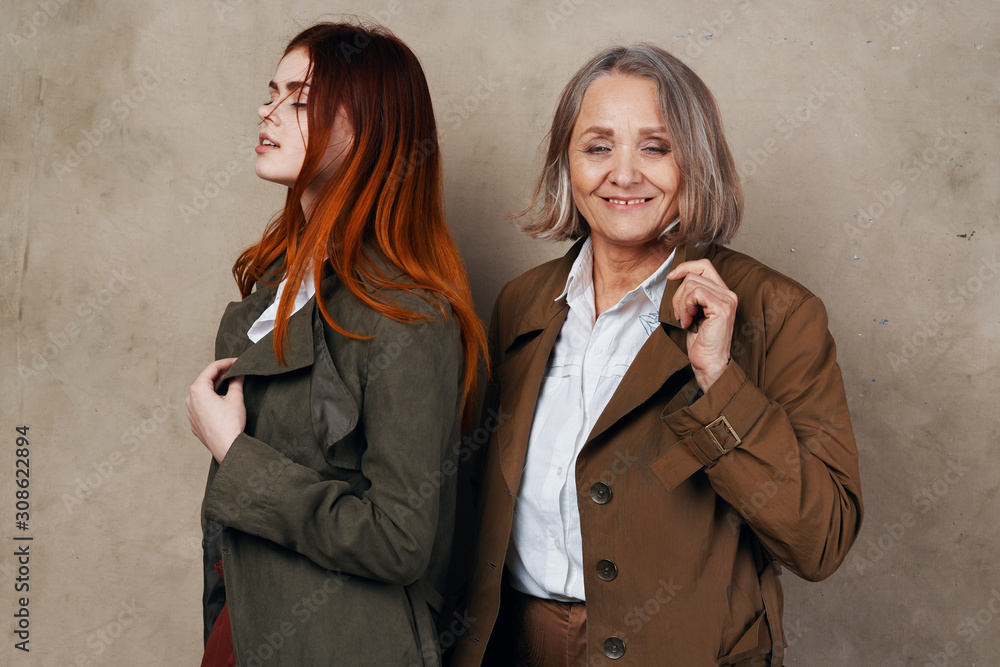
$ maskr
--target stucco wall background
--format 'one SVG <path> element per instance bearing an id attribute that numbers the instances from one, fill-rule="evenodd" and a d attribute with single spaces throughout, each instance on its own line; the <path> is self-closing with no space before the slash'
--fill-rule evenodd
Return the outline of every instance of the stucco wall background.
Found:
<path id="1" fill-rule="evenodd" d="M 650 40 L 678 54 L 704 78 L 718 98 L 745 186 L 747 223 L 733 245 L 801 281 L 824 299 L 838 345 L 860 450 L 867 516 L 860 539 L 839 573 L 816 585 L 785 575 L 789 665 L 990 665 L 1000 651 L 997 414 L 998 271 L 998 4 L 992 0 L 801 3 L 558 0 L 468 3 L 404 0 L 259 3 L 241 0 L 166 3 L 80 0 L 13 0 L 0 4 L 0 371 L 0 527 L 1 663 L 16 665 L 194 665 L 200 656 L 200 537 L 197 514 L 210 455 L 190 434 L 183 403 L 190 382 L 211 359 L 214 332 L 225 303 L 239 297 L 228 271 L 238 251 L 253 241 L 283 200 L 283 190 L 253 176 L 257 108 L 284 44 L 299 29 L 333 9 L 373 17 L 394 30 L 420 56 L 429 79 L 442 134 L 448 218 L 468 263 L 479 310 L 485 318 L 502 283 L 565 248 L 526 239 L 506 217 L 525 206 L 557 95 L 573 71 L 597 49 L 616 41 Z M 27 531 L 15 527 L 16 426 L 29 426 L 30 505 Z M 19 597 L 29 598 L 30 654 L 14 648 Z M 18 593 L 18 549 L 30 544 L 30 591 Z"/>

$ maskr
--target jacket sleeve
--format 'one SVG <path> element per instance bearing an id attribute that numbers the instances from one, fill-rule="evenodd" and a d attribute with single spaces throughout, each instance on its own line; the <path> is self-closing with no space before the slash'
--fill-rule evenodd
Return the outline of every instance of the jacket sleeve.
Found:
<path id="1" fill-rule="evenodd" d="M 399 358 L 370 376 L 364 394 L 360 420 L 367 441 L 360 468 L 371 487 L 357 496 L 346 481 L 325 480 L 311 468 L 295 463 L 267 444 L 245 434 L 239 435 L 223 460 L 207 494 L 204 513 L 208 519 L 273 542 L 304 555 L 324 568 L 401 585 L 412 583 L 427 569 L 438 526 L 442 459 L 458 415 L 460 379 L 462 368 L 460 336 L 456 320 L 439 316 L 424 323 L 408 324 L 381 317 L 375 327 L 375 339 L 395 340 L 408 333 L 414 341 Z"/>
<path id="2" fill-rule="evenodd" d="M 810 295 L 788 311 L 766 344 L 765 358 L 759 369 L 759 386 L 755 385 L 734 358 L 722 376 L 694 403 L 663 417 L 664 422 L 681 440 L 676 446 L 679 461 L 683 458 L 690 462 L 688 473 L 703 468 L 717 494 L 738 510 L 772 556 L 806 580 L 820 580 L 832 574 L 845 558 L 860 529 L 863 511 L 858 469 L 858 458 L 843 383 L 824 306 L 817 297 Z"/>

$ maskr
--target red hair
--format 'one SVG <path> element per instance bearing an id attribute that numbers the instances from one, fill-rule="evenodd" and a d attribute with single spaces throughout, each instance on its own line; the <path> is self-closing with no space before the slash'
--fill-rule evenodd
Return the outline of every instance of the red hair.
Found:
<path id="1" fill-rule="evenodd" d="M 344 286 L 363 303 L 387 317 L 404 323 L 424 320 L 428 316 L 407 310 L 384 295 L 383 290 L 424 291 L 447 301 L 460 328 L 464 354 L 464 418 L 468 422 L 477 386 L 478 361 L 485 348 L 485 334 L 474 308 L 466 270 L 443 214 L 441 165 L 431 98 L 422 68 L 412 50 L 384 28 L 340 23 L 321 23 L 308 28 L 291 40 L 284 54 L 302 48 L 310 58 L 310 88 L 307 115 L 309 134 L 302 169 L 288 193 L 284 209 L 270 222 L 260 242 L 242 252 L 232 272 L 244 298 L 258 279 L 273 285 L 275 275 L 265 275 L 269 267 L 283 256 L 277 276 L 287 275 L 288 287 L 280 298 L 274 333 L 276 358 L 284 364 L 285 335 L 296 292 L 310 263 L 317 291 L 316 300 L 324 319 L 339 333 L 357 339 L 365 337 L 343 329 L 328 312 L 321 291 L 322 268 L 327 261 Z M 307 222 L 300 203 L 303 194 L 316 175 L 329 142 L 337 111 L 343 107 L 355 133 L 344 161 L 322 189 Z M 407 276 L 403 281 L 384 275 L 366 255 L 373 250 Z M 441 301 L 419 294 L 446 314 Z"/>

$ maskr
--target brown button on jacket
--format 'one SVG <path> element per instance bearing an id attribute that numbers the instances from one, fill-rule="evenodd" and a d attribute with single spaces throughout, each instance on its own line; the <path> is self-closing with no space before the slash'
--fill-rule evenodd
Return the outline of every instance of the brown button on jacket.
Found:
<path id="1" fill-rule="evenodd" d="M 840 565 L 859 531 L 862 515 L 857 454 L 841 375 L 822 302 L 798 284 L 739 252 L 713 246 L 678 248 L 676 263 L 707 257 L 739 299 L 729 368 L 707 393 L 701 395 L 686 355 L 685 334 L 672 314 L 671 298 L 680 282 L 669 281 L 661 305 L 660 322 L 634 360 L 580 452 L 576 466 L 587 610 L 588 665 L 683 666 L 762 664 L 770 652 L 773 665 L 781 665 L 784 645 L 779 563 L 808 580 L 823 580 Z M 453 665 L 510 665 L 511 638 L 504 629 L 504 564 L 534 409 L 549 357 L 568 310 L 565 298 L 557 300 L 581 243 L 563 257 L 533 269 L 508 284 L 496 301 L 490 331 L 493 375 L 484 406 L 492 432 L 474 480 L 478 482 L 478 538 L 466 593 L 468 630 L 458 637 Z"/>

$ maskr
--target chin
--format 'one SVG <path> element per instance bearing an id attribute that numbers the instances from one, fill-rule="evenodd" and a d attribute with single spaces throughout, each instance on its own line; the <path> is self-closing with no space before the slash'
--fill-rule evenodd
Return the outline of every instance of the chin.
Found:
<path id="1" fill-rule="evenodd" d="M 273 183 L 286 186 L 291 187 L 287 180 L 283 178 L 269 174 L 265 171 L 255 170 L 256 175 L 262 180 Z"/>

